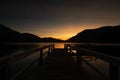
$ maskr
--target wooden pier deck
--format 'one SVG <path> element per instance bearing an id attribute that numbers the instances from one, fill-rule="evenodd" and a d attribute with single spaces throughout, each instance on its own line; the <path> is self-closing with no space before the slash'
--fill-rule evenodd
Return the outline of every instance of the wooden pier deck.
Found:
<path id="1" fill-rule="evenodd" d="M 20 75 L 19 80 L 92 80 L 94 79 L 91 79 L 90 75 L 88 75 L 88 74 L 84 69 L 83 67 L 76 63 L 76 62 L 72 56 L 68 55 L 65 51 L 64 49 L 55 49 L 51 52 L 53 53 L 50 53 L 44 61 L 42 65 L 38 66 L 37 62 L 35 65 L 34 65 L 21 76 Z"/>
<path id="2" fill-rule="evenodd" d="M 119 68 L 120 66 L 120 61 L 119 57 L 116 57 L 105 54 L 91 49 L 86 48 L 81 44 L 64 44 L 64 49 L 55 48 L 55 45 L 53 44 L 49 45 L 47 45 L 40 47 L 39 46 L 29 50 L 15 54 L 10 55 L 0 58 L 0 80 L 120 80 L 119 74 L 120 70 Z M 102 72 L 101 69 L 98 68 L 85 59 L 84 56 L 89 56 L 91 62 L 93 56 L 94 57 L 100 59 L 106 62 L 107 62 L 109 71 L 107 75 Z M 76 52 L 76 55 L 70 54 L 73 53 Z M 101 46 L 101 44 L 97 44 L 97 46 Z M 93 46 L 92 44 L 91 46 Z M 95 44 L 94 46 L 96 46 Z M 117 46 L 116 44 L 115 46 Z"/>

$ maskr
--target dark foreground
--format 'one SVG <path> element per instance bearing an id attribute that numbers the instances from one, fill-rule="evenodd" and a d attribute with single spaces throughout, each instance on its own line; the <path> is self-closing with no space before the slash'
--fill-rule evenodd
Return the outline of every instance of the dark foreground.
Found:
<path id="1" fill-rule="evenodd" d="M 19 80 L 92 80 L 94 79 L 85 71 L 84 68 L 79 64 L 77 64 L 73 57 L 70 55 L 66 54 L 65 50 L 61 49 L 56 49 L 50 54 L 49 54 L 47 58 L 42 65 L 38 66 L 37 62 L 35 65 L 34 65 L 21 76 L 20 75 Z M 95 79 L 93 80 L 98 80 L 100 79 Z"/>

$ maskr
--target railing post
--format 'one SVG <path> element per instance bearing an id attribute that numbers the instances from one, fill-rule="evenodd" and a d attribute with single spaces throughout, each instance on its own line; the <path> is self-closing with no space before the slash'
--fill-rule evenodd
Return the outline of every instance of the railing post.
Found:
<path id="1" fill-rule="evenodd" d="M 67 54 L 68 52 L 68 45 L 66 44 L 64 44 L 64 49 Z"/>
<path id="2" fill-rule="evenodd" d="M 48 48 L 48 55 L 51 53 L 52 49 L 53 44 L 52 46 L 51 44 Z"/>
<path id="3" fill-rule="evenodd" d="M 72 53 L 72 50 L 70 45 L 69 48 L 70 53 Z"/>
<path id="4" fill-rule="evenodd" d="M 82 55 L 81 55 L 79 50 L 77 49 L 76 48 L 76 52 L 77 64 L 81 65 L 82 63 L 81 59 Z"/>
<path id="5" fill-rule="evenodd" d="M 39 63 L 40 65 L 43 64 L 43 49 L 40 49 L 40 56 Z"/>
<path id="6" fill-rule="evenodd" d="M 67 47 L 67 44 L 64 44 L 64 48 L 66 51 Z"/>
<path id="7" fill-rule="evenodd" d="M 51 50 L 53 50 L 55 46 L 54 43 L 53 45 L 52 43 Z"/>
<path id="8" fill-rule="evenodd" d="M 52 49 L 52 50 L 55 49 L 55 44 L 53 44 Z"/>
<path id="9" fill-rule="evenodd" d="M 116 66 L 111 63 L 110 62 L 109 69 L 109 76 L 110 80 L 119 80 L 119 67 Z"/>

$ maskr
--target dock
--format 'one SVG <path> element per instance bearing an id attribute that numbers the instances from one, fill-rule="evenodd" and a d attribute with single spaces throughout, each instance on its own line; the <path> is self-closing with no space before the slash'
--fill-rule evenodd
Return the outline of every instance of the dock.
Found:
<path id="1" fill-rule="evenodd" d="M 55 48 L 55 46 L 53 43 L 52 45 L 48 45 L 41 47 L 35 48 L 25 52 L 8 56 L 4 57 L 0 59 L 0 80 L 119 80 L 119 75 L 120 59 L 115 57 L 111 56 L 95 51 L 90 50 L 85 48 L 80 47 L 78 47 L 82 45 L 72 44 L 66 44 L 65 43 L 64 48 Z M 109 63 L 109 76 L 104 75 L 103 73 L 93 66 L 87 61 L 82 57 L 86 55 L 92 59 L 90 56 L 93 56 L 101 59 Z M 18 64 L 12 65 L 13 64 L 17 62 L 23 62 L 25 65 L 24 59 L 29 56 L 34 55 L 37 53 L 35 52 L 39 52 L 39 55 L 36 56 L 36 59 L 35 59 L 26 66 L 24 66 L 19 70 L 15 71 L 15 73 L 13 74 L 11 74 L 11 67 L 15 67 L 13 69 L 17 67 L 16 65 L 20 66 Z M 86 71 L 86 70 L 82 65 L 83 61 L 85 63 L 100 75 L 102 77 L 97 77 L 94 75 L 91 76 L 90 72 Z"/>
<path id="2" fill-rule="evenodd" d="M 66 51 L 63 49 L 56 49 L 54 50 L 53 50 L 51 54 L 48 55 L 48 56 L 41 66 L 32 67 L 32 69 L 28 69 L 30 70 L 26 72 L 28 73 L 24 73 L 26 74 L 19 80 L 92 80 L 85 70 L 84 70 L 83 66 L 82 68 L 79 64 L 78 65 L 72 56 L 71 56 L 64 52 Z"/>

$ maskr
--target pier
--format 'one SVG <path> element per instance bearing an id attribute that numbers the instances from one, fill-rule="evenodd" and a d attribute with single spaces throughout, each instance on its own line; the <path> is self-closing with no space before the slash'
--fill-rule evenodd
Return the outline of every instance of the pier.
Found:
<path id="1" fill-rule="evenodd" d="M 0 59 L 0 76 L 1 74 L 0 80 L 119 80 L 119 74 L 120 60 L 119 58 L 115 58 L 111 56 L 106 55 L 99 52 L 94 51 L 80 47 L 80 45 L 74 44 L 66 44 L 64 45 L 64 49 L 60 48 L 55 48 L 55 46 L 53 43 L 52 45 L 48 45 L 38 48 L 33 49 L 20 54 L 8 56 Z M 102 72 L 95 68 L 82 57 L 87 55 L 91 60 L 91 56 L 94 56 L 95 58 L 99 58 L 108 62 L 109 64 L 109 76 L 105 76 Z M 36 52 L 38 52 L 39 50 L 39 56 L 29 64 L 15 73 L 11 75 L 10 70 L 9 71 L 10 64 L 15 63 L 15 62 L 20 60 L 28 56 L 32 55 Z M 98 78 L 94 76 L 92 76 L 86 71 L 82 65 L 83 61 L 85 63 L 98 73 L 101 77 Z"/>

